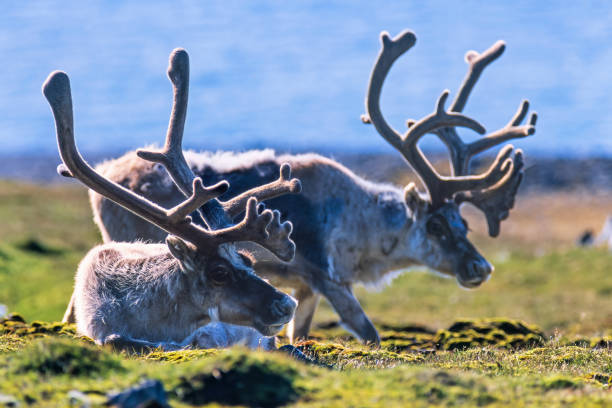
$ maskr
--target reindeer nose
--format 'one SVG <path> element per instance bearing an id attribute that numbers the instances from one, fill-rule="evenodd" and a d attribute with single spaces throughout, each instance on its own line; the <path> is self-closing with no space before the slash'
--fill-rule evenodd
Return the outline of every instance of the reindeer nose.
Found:
<path id="1" fill-rule="evenodd" d="M 492 271 L 492 265 L 488 262 L 485 259 L 473 261 L 470 265 L 471 269 L 470 273 L 474 277 L 479 277 L 483 279 L 487 277 Z"/>
<path id="2" fill-rule="evenodd" d="M 464 280 L 468 285 L 472 286 L 477 286 L 488 279 L 493 270 L 493 266 L 489 262 L 484 259 L 477 259 L 472 261 L 467 264 L 466 269 L 467 275 Z"/>
<path id="3" fill-rule="evenodd" d="M 279 299 L 274 300 L 272 304 L 272 312 L 280 319 L 286 319 L 288 322 L 292 318 L 294 313 L 297 306 L 297 302 L 291 296 L 285 295 Z"/>

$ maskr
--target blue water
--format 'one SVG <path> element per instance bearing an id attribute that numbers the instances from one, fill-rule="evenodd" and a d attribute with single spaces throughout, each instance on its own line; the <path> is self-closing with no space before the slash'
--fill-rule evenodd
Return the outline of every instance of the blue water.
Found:
<path id="1" fill-rule="evenodd" d="M 454 93 L 465 73 L 464 54 L 468 49 L 484 50 L 499 39 L 507 40 L 507 52 L 484 73 L 465 112 L 483 123 L 489 131 L 505 125 L 524 97 L 540 115 L 536 136 L 516 142 L 529 153 L 612 155 L 612 7 L 606 2 L 556 2 L 550 5 L 532 1 L 495 2 L 349 1 L 145 1 L 47 1 L 3 2 L 0 20 L 0 54 L 5 59 L 0 67 L 0 134 L 3 154 L 52 153 L 56 150 L 52 117 L 39 88 L 50 71 L 60 69 L 70 74 L 74 100 L 77 142 L 84 152 L 119 151 L 163 140 L 171 103 L 171 87 L 165 74 L 169 52 L 175 47 L 184 46 L 191 56 L 191 87 L 185 146 L 201 149 L 244 149 L 269 146 L 284 150 L 391 151 L 371 127 L 360 123 L 367 80 L 379 47 L 378 34 L 383 29 L 394 35 L 408 27 L 417 33 L 417 45 L 394 66 L 383 93 L 383 111 L 394 126 L 401 129 L 407 118 L 418 118 L 430 112 L 439 93 L 447 87 Z M 423 145 L 427 149 L 441 148 L 439 143 L 429 136 Z"/>

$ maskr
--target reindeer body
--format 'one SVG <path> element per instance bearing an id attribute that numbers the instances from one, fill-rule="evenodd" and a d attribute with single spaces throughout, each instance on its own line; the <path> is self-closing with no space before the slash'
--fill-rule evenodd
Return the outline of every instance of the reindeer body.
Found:
<path id="1" fill-rule="evenodd" d="M 182 269 L 180 263 L 170 252 L 166 244 L 110 243 L 93 248 L 80 263 L 75 279 L 74 312 L 79 333 L 90 337 L 100 344 L 115 343 L 119 340 L 132 346 L 161 347 L 167 350 L 189 347 L 209 348 L 216 347 L 226 347 L 240 341 L 254 347 L 272 348 L 273 340 L 248 327 L 231 325 L 206 324 L 219 320 L 219 300 L 214 289 L 203 290 L 201 282 Z M 226 257 L 228 252 L 222 251 Z"/>
<path id="2" fill-rule="evenodd" d="M 428 242 L 418 239 L 419 231 L 409 228 L 415 220 L 404 204 L 402 188 L 387 184 L 379 184 L 367 181 L 336 161 L 316 154 L 290 155 L 277 155 L 271 150 L 240 153 L 223 152 L 218 154 L 186 152 L 185 157 L 196 175 L 207 183 L 229 180 L 230 188 L 221 198 L 233 197 L 255 186 L 275 179 L 281 163 L 289 163 L 295 176 L 303 180 L 302 194 L 278 197 L 265 202 L 271 207 L 278 209 L 295 227 L 292 237 L 296 243 L 298 256 L 306 263 L 324 272 L 324 276 L 316 276 L 315 280 L 324 278 L 343 283 L 377 284 L 391 271 L 434 261 L 425 261 Z M 163 168 L 139 159 L 133 151 L 117 159 L 103 163 L 96 168 L 108 178 L 166 206 L 172 206 L 181 201 L 182 196 Z M 106 241 L 131 241 L 145 239 L 160 243 L 168 234 L 90 190 L 90 198 L 94 212 L 94 219 Z M 308 277 L 294 272 L 294 268 L 287 268 L 291 274 L 310 281 Z"/>
<path id="3" fill-rule="evenodd" d="M 227 179 L 232 187 L 224 194 L 229 198 L 262 183 L 267 183 L 275 178 L 281 163 L 290 163 L 293 172 L 302 182 L 302 193 L 298 195 L 285 195 L 265 202 L 270 206 L 279 210 L 295 227 L 292 237 L 296 244 L 296 258 L 288 264 L 264 258 L 262 254 L 258 254 L 254 267 L 257 273 L 271 280 L 274 285 L 293 288 L 298 301 L 293 331 L 293 337 L 306 337 L 320 294 L 324 295 L 338 311 L 347 327 L 360 338 L 376 339 L 376 332 L 351 292 L 352 284 L 376 285 L 385 281 L 391 272 L 417 265 L 426 265 L 438 270 L 450 272 L 440 249 L 427 235 L 424 225 L 425 217 L 418 217 L 419 208 L 406 206 L 403 189 L 387 184 L 379 184 L 367 181 L 337 162 L 316 154 L 292 155 L 276 155 L 270 150 L 241 153 L 202 153 L 186 152 L 185 157 L 195 173 L 208 184 Z M 138 158 L 133 151 L 120 158 L 98 166 L 98 170 L 106 177 L 166 206 L 172 206 L 180 202 L 182 196 L 162 167 Z M 94 192 L 89 192 L 95 219 L 106 241 L 132 241 L 138 239 L 162 241 L 166 233 L 137 217 Z"/>

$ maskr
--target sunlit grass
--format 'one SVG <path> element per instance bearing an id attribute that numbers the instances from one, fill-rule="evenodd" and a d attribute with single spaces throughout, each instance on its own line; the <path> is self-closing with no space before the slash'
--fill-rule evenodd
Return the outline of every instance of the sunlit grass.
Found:
<path id="1" fill-rule="evenodd" d="M 0 392 L 36 406 L 66 406 L 70 390 L 83 390 L 94 405 L 104 403 L 107 392 L 135 385 L 145 378 L 162 379 L 173 407 L 213 400 L 220 402 L 235 395 L 235 386 L 223 396 L 206 394 L 205 387 L 226 390 L 228 383 L 244 382 L 250 396 L 266 406 L 282 402 L 302 406 L 432 406 L 461 405 L 474 406 L 569 405 L 604 406 L 612 404 L 612 353 L 608 342 L 612 332 L 612 256 L 604 250 L 571 249 L 570 233 L 545 251 L 528 249 L 542 238 L 516 235 L 511 224 L 497 241 L 476 237 L 487 256 L 497 267 L 491 279 L 476 290 L 463 290 L 453 281 L 419 269 L 405 273 L 380 291 L 356 290 L 363 307 L 379 328 L 384 342 L 379 350 L 359 345 L 336 323 L 339 317 L 322 301 L 312 329 L 316 341 L 300 345 L 304 352 L 332 369 L 299 364 L 282 354 L 252 352 L 238 349 L 226 351 L 195 350 L 167 353 L 157 351 L 145 356 L 114 355 L 72 335 L 74 328 L 48 323 L 32 326 L 34 320 L 53 322 L 61 318 L 71 294 L 73 276 L 80 259 L 100 238 L 94 226 L 84 189 L 74 186 L 44 187 L 0 181 L 0 303 L 23 315 L 29 324 L 0 335 Z M 512 334 L 505 336 L 495 329 L 495 317 L 522 320 L 542 330 L 542 341 L 517 343 Z M 468 328 L 451 340 L 445 329 L 458 320 L 472 318 L 494 328 L 485 332 L 478 327 Z M 450 351 L 438 341 L 455 341 L 455 345 L 469 347 Z M 80 369 L 99 363 L 102 368 L 85 376 Z M 566 217 L 570 209 L 560 210 L 550 217 Z M 411 332 L 409 326 L 421 325 L 424 332 Z M 519 213 L 518 222 L 526 222 L 527 215 Z M 51 364 L 55 361 L 71 361 L 65 366 Z M 41 336 L 54 338 L 39 343 Z"/>

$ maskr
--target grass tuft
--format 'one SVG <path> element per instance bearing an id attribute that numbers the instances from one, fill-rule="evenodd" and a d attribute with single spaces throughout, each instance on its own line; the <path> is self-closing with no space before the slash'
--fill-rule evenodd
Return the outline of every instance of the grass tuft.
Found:
<path id="1" fill-rule="evenodd" d="M 194 405 L 200 405 L 214 402 L 231 405 L 242 405 L 264 407 L 274 407 L 284 405 L 297 399 L 300 394 L 300 390 L 294 383 L 298 373 L 293 367 L 271 359 L 262 358 L 246 353 L 233 353 L 225 355 L 223 359 L 215 363 L 210 372 L 194 374 L 188 377 L 183 377 L 173 391 L 179 400 Z"/>
<path id="2" fill-rule="evenodd" d="M 20 241 L 15 244 L 15 247 L 21 250 L 39 255 L 57 255 L 63 252 L 56 248 L 54 248 L 46 244 L 42 241 L 31 237 L 24 240 Z"/>
<path id="3" fill-rule="evenodd" d="M 60 338 L 46 338 L 34 341 L 21 351 L 8 354 L 4 356 L 5 362 L 12 372 L 19 373 L 32 372 L 43 375 L 97 376 L 107 374 L 112 371 L 122 371 L 122 365 L 118 357 L 100 348 L 80 342 L 76 342 Z"/>
<path id="4" fill-rule="evenodd" d="M 367 347 L 353 344 L 349 347 L 335 343 L 323 343 L 313 340 L 309 340 L 296 344 L 297 348 L 309 357 L 319 362 L 333 367 L 342 369 L 347 368 L 374 368 L 391 367 L 400 364 L 411 363 L 423 361 L 423 356 L 415 354 L 399 354 L 395 352 L 383 349 L 371 349 Z"/>

